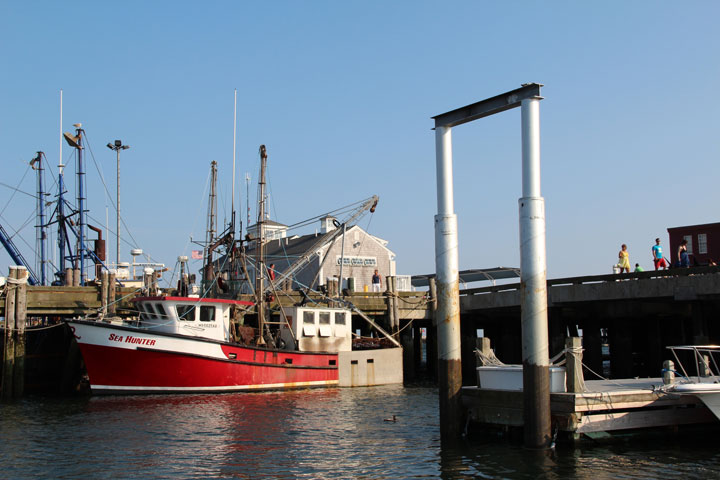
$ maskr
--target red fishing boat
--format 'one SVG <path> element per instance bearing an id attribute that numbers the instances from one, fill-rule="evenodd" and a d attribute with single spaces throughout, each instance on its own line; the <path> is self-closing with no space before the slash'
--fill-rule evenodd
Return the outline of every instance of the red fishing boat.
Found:
<path id="1" fill-rule="evenodd" d="M 161 296 L 136 298 L 135 303 L 141 316 L 135 321 L 68 321 L 83 355 L 93 393 L 225 392 L 247 390 L 296 388 L 339 385 L 338 352 L 298 351 L 299 342 L 287 349 L 245 345 L 242 330 L 234 327 L 230 319 L 252 306 L 250 302 L 232 300 Z M 286 337 L 291 328 L 307 342 L 313 339 L 322 344 L 335 344 L 349 352 L 351 343 L 349 325 L 350 311 L 342 309 L 303 308 L 301 312 L 303 322 L 298 325 L 297 316 L 282 328 Z M 331 323 L 314 324 L 329 317 Z"/>

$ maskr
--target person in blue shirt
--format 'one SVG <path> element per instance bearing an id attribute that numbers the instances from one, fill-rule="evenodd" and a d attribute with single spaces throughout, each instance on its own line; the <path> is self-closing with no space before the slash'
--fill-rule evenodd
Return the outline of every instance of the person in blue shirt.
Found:
<path id="1" fill-rule="evenodd" d="M 663 256 L 662 248 L 660 245 L 660 239 L 656 237 L 656 245 L 653 246 L 651 250 L 655 269 L 656 271 L 660 268 L 665 269 L 667 268 L 667 263 Z"/>

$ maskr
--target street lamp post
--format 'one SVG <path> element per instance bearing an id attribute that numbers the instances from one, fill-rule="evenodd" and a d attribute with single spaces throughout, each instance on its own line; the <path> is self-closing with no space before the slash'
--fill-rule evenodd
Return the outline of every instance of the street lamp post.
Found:
<path id="1" fill-rule="evenodd" d="M 107 146 L 110 149 L 115 151 L 117 155 L 117 187 L 116 210 L 116 268 L 118 267 L 120 259 L 120 154 L 120 150 L 124 150 L 131 147 L 127 145 L 123 145 L 121 140 L 115 140 L 114 144 L 108 143 Z"/>

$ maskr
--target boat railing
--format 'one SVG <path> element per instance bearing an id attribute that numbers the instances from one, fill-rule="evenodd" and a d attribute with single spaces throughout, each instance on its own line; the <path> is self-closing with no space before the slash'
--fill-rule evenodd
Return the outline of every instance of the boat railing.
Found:
<path id="1" fill-rule="evenodd" d="M 699 382 L 705 382 L 720 383 L 720 369 L 718 361 L 720 354 L 720 345 L 683 345 L 679 346 L 669 346 L 667 347 L 672 353 L 677 363 L 676 367 L 681 375 L 692 382 L 692 376 L 696 377 L 694 381 Z M 686 371 L 685 364 L 681 360 L 681 356 L 688 363 L 690 354 L 692 354 L 692 365 L 694 365 L 694 370 Z"/>

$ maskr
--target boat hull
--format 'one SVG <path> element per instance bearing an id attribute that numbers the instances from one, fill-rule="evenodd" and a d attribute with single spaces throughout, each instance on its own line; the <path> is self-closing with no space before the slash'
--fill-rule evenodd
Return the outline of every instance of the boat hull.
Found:
<path id="1" fill-rule="evenodd" d="M 687 383 L 674 385 L 672 391 L 677 393 L 694 395 L 705 404 L 705 405 L 720 421 L 720 384 L 714 383 Z"/>
<path id="2" fill-rule="evenodd" d="M 132 393 L 227 392 L 333 386 L 338 384 L 337 353 L 308 353 L 256 348 L 211 340 L 170 334 L 152 333 L 142 329 L 86 321 L 69 321 L 85 361 L 92 392 L 97 394 Z"/>

